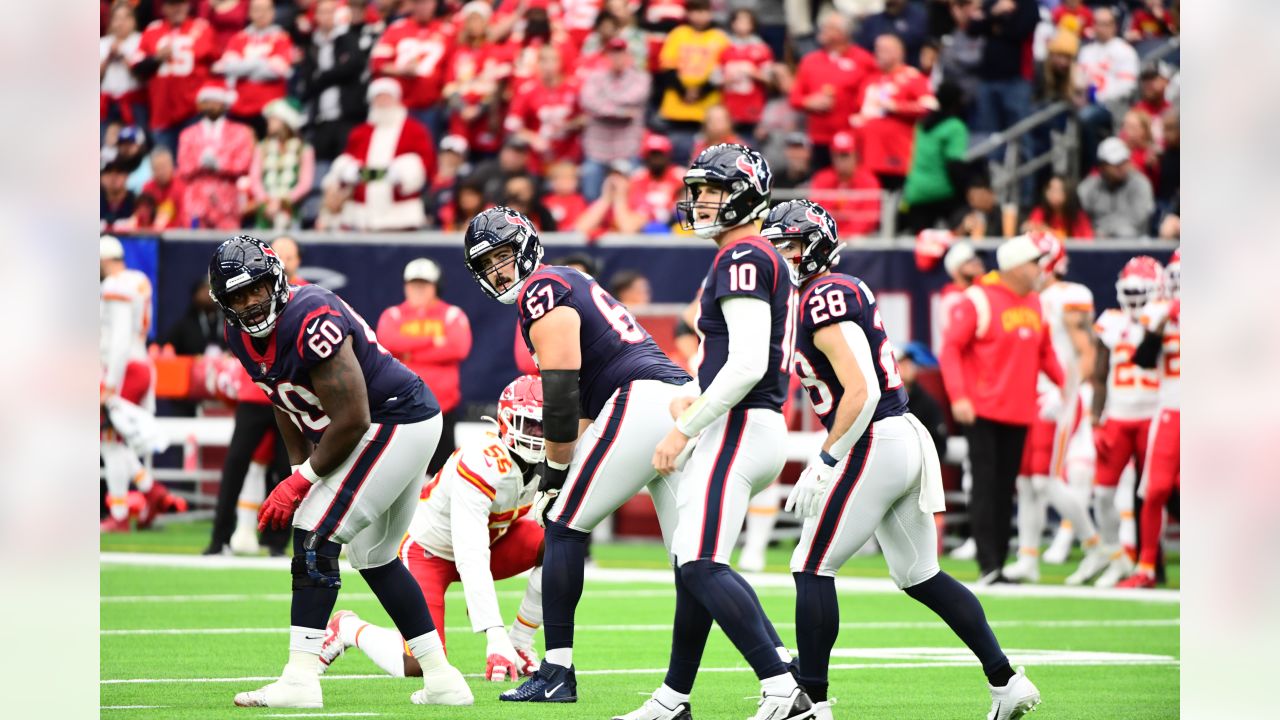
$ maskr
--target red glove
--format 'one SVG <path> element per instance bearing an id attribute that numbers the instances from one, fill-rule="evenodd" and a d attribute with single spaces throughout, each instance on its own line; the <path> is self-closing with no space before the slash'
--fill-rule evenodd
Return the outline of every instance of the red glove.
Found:
<path id="1" fill-rule="evenodd" d="M 282 528 L 289 524 L 295 511 L 311 488 L 313 484 L 296 469 L 293 474 L 278 484 L 262 504 L 258 515 L 259 521 L 258 530 Z"/>

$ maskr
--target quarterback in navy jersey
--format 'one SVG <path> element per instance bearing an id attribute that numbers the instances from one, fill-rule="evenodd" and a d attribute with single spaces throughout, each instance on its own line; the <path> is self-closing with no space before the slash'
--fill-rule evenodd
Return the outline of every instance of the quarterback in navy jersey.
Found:
<path id="1" fill-rule="evenodd" d="M 320 655 L 341 582 L 337 556 L 343 544 L 348 545 L 348 558 L 382 603 L 424 671 L 424 688 L 410 696 L 414 704 L 472 705 L 473 697 L 462 675 L 448 663 L 419 586 L 396 554 L 412 518 L 427 466 L 441 435 L 441 416 L 435 400 L 423 381 L 383 350 L 363 319 L 335 294 L 316 286 L 290 287 L 278 257 L 264 242 L 247 235 L 222 242 L 209 264 L 210 295 L 224 310 L 228 343 L 251 377 L 270 396 L 294 472 L 274 489 L 259 511 L 259 527 L 294 527 L 293 587 L 289 660 L 279 680 L 260 689 L 235 695 L 236 706 L 323 708 Z"/>
<path id="2" fill-rule="evenodd" d="M 502 206 L 483 211 L 470 222 L 464 238 L 465 263 L 485 293 L 504 304 L 515 304 L 523 337 L 543 379 L 543 421 L 546 449 L 533 515 L 546 529 L 542 583 L 546 653 L 538 674 L 519 687 L 501 695 L 501 700 L 520 702 L 576 702 L 577 696 L 575 669 L 572 662 L 573 619 L 582 591 L 587 538 L 601 521 L 647 486 L 667 543 L 677 521 L 674 479 L 660 477 L 649 462 L 655 447 L 673 423 L 669 408 L 678 397 L 693 394 L 691 378 L 665 355 L 627 309 L 588 276 L 570 267 L 540 265 L 544 251 L 533 225 L 523 214 Z"/>
<path id="3" fill-rule="evenodd" d="M 981 661 L 993 700 L 989 718 L 1019 718 L 1040 702 L 1040 693 L 1020 668 L 1015 674 L 987 623 L 981 604 L 970 591 L 939 569 L 934 513 L 945 510 L 937 451 L 926 429 L 907 410 L 907 396 L 875 297 L 863 280 L 831 271 L 841 251 L 836 222 L 823 207 L 805 200 L 790 200 L 771 209 L 762 231 L 795 268 L 802 286 L 801 319 L 795 354 L 796 371 L 828 433 L 819 452 L 809 462 L 787 500 L 786 511 L 796 510 L 804 519 L 801 538 L 790 563 L 797 589 L 796 617 L 799 683 L 810 693 L 819 720 L 832 718 L 828 699 L 828 663 L 840 626 L 834 578 L 840 567 L 875 534 L 897 586 L 939 615 Z"/>

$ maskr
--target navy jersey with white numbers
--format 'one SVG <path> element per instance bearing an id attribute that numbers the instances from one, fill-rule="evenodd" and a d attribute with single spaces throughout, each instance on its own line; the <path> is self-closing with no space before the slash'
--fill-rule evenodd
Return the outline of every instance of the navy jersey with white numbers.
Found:
<path id="1" fill-rule="evenodd" d="M 727 324 L 719 300 L 732 297 L 750 297 L 768 302 L 771 312 L 770 344 L 766 373 L 735 407 L 744 409 L 765 408 L 780 411 L 786 399 L 796 332 L 795 306 L 797 293 L 789 265 L 771 244 L 756 235 L 736 241 L 721 248 L 703 282 L 696 326 L 701 339 L 698 381 L 704 393 L 728 359 L 729 337 Z"/>
<path id="2" fill-rule="evenodd" d="M 857 278 L 841 274 L 827 274 L 811 281 L 801 295 L 801 330 L 796 341 L 795 364 L 797 373 L 825 427 L 829 430 L 835 417 L 834 411 L 843 396 L 844 389 L 825 354 L 814 345 L 813 336 L 820 328 L 843 322 L 851 322 L 857 325 L 867 338 L 881 395 L 871 421 L 906 414 L 908 397 L 894 356 L 894 348 L 887 335 L 874 295 L 864 282 Z"/>
<path id="3" fill-rule="evenodd" d="M 314 391 L 311 370 L 338 351 L 349 335 L 366 384 L 371 423 L 406 424 L 431 418 L 440 412 L 436 399 L 423 381 L 378 344 L 375 334 L 362 317 L 334 293 L 315 285 L 292 287 L 289 298 L 269 337 L 255 339 L 237 327 L 227 325 L 225 332 L 229 347 L 245 367 L 253 381 L 264 390 L 274 405 L 285 411 L 310 441 L 319 442 L 330 420 Z"/>
<path id="4" fill-rule="evenodd" d="M 531 354 L 538 360 L 529 336 L 531 325 L 554 308 L 564 306 L 572 308 L 580 317 L 579 337 L 581 360 L 579 373 L 580 409 L 583 418 L 594 419 L 617 389 L 635 380 L 658 380 L 678 385 L 689 382 L 691 377 L 668 358 L 629 311 L 587 275 L 569 267 L 544 265 L 529 277 L 521 291 L 517 304 L 522 335 Z"/>

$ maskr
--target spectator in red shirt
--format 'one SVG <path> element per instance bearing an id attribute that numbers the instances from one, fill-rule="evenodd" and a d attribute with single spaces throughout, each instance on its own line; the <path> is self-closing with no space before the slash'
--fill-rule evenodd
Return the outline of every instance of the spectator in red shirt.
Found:
<path id="1" fill-rule="evenodd" d="M 602 187 L 601 196 L 589 205 L 579 218 L 574 229 L 584 234 L 593 241 L 605 233 L 615 232 L 626 234 L 636 233 L 644 227 L 646 220 L 645 214 L 639 209 L 632 206 L 630 202 L 630 183 L 631 165 L 625 161 L 617 161 L 611 165 Z"/>
<path id="2" fill-rule="evenodd" d="M 579 135 L 584 120 L 578 106 L 579 84 L 576 79 L 565 77 L 559 50 L 553 45 L 544 45 L 538 51 L 538 77 L 523 84 L 513 97 L 505 125 L 506 132 L 523 136 L 531 147 L 534 161 L 532 172 L 540 172 L 543 163 L 562 161 L 578 162 L 581 154 Z"/>
<path id="3" fill-rule="evenodd" d="M 461 309 L 440 299 L 439 294 L 441 270 L 435 262 L 427 258 L 419 258 L 407 263 L 404 272 L 404 302 L 386 309 L 379 319 L 376 332 L 380 343 L 399 360 L 423 379 L 437 399 L 443 415 L 441 440 L 427 468 L 428 475 L 436 473 L 456 447 L 454 431 L 460 413 L 459 406 L 461 398 L 459 368 L 471 351 L 472 335 L 467 316 Z"/>
<path id="4" fill-rule="evenodd" d="M 789 97 L 791 105 L 807 114 L 809 134 L 813 144 L 813 164 L 815 168 L 826 168 L 831 162 L 830 145 L 835 134 L 848 128 L 848 118 L 859 109 L 862 101 L 862 88 L 866 80 L 876 70 L 874 58 L 864 50 L 850 42 L 849 21 L 837 12 L 828 14 L 820 23 L 817 38 L 820 49 L 808 54 L 800 61 Z"/>
<path id="5" fill-rule="evenodd" d="M 1130 18 L 1125 34 L 1126 39 L 1133 42 L 1177 36 L 1179 32 L 1179 19 L 1176 13 L 1167 8 L 1165 0 L 1146 0 L 1145 7 L 1134 10 Z"/>
<path id="6" fill-rule="evenodd" d="M 143 185 L 142 196 L 148 198 L 148 202 L 153 209 L 147 223 L 140 223 L 157 230 L 162 230 L 180 227 L 180 220 L 183 215 L 182 199 L 185 192 L 185 185 L 176 175 L 173 155 L 167 148 L 157 147 L 150 155 L 152 178 Z"/>
<path id="7" fill-rule="evenodd" d="M 274 22 L 274 6 L 271 0 L 251 0 L 249 4 L 250 26 L 230 38 L 221 57 L 212 67 L 213 72 L 224 75 L 237 93 L 236 101 L 229 114 L 232 119 L 250 125 L 259 139 L 265 135 L 266 123 L 261 111 L 272 101 L 286 96 L 285 83 L 292 71 L 293 45 L 289 35 Z"/>
<path id="8" fill-rule="evenodd" d="M 151 22 L 143 33 L 137 49 L 128 61 L 139 78 L 148 78 L 148 94 L 151 129 L 157 143 L 176 153 L 179 133 L 196 119 L 196 95 L 209 76 L 210 65 L 216 57 L 211 28 L 205 20 L 190 17 L 189 0 L 164 0 L 162 8 L 164 19 Z"/>
<path id="9" fill-rule="evenodd" d="M 1053 25 L 1060 31 L 1070 32 L 1080 38 L 1092 39 L 1094 35 L 1093 29 L 1094 19 L 1093 14 L 1089 7 L 1085 6 L 1082 0 L 1062 0 L 1061 5 L 1054 9 L 1051 16 Z"/>
<path id="10" fill-rule="evenodd" d="M 632 174 L 629 193 L 629 205 L 644 215 L 643 232 L 670 233 L 674 221 L 673 212 L 683 185 L 684 168 L 673 164 L 671 154 L 673 150 L 670 140 L 663 135 L 649 134 L 644 143 L 643 167 Z"/>
<path id="11" fill-rule="evenodd" d="M 486 158 L 497 152 L 502 142 L 502 88 L 510 73 L 510 63 L 506 53 L 488 38 L 488 25 L 492 12 L 488 3 L 470 2 L 459 12 L 462 22 L 453 51 L 443 67 L 446 78 L 443 93 L 450 134 L 464 138 L 475 158 Z"/>
<path id="12" fill-rule="evenodd" d="M 875 175 L 859 162 L 856 140 L 850 132 L 839 132 L 831 140 L 831 166 L 816 172 L 810 185 L 810 199 L 823 205 L 835 218 L 842 236 L 857 236 L 869 234 L 879 226 L 881 209 L 880 185 Z"/>
<path id="13" fill-rule="evenodd" d="M 383 76 L 396 78 L 401 84 L 403 101 L 411 116 L 427 127 L 431 137 L 443 137 L 445 115 L 440 102 L 444 83 L 443 69 L 453 48 L 453 27 L 451 23 L 437 18 L 437 0 L 412 0 L 410 15 L 390 24 L 372 50 L 370 57 L 370 69 L 374 77 Z"/>
<path id="14" fill-rule="evenodd" d="M 1130 149 L 1130 159 L 1135 169 L 1141 171 L 1150 182 L 1153 189 L 1158 189 L 1159 175 L 1159 149 L 1155 142 L 1150 117 L 1140 110 L 1132 109 L 1125 114 L 1120 131 L 1118 135 Z"/>
<path id="15" fill-rule="evenodd" d="M 906 64 L 904 44 L 896 35 L 883 34 L 875 39 L 875 59 L 879 71 L 866 80 L 860 110 L 850 118 L 851 126 L 860 129 L 864 151 L 863 164 L 875 174 L 885 189 L 901 190 L 910 166 L 914 129 L 917 122 L 938 105 L 927 78 L 918 70 Z"/>
<path id="16" fill-rule="evenodd" d="M 225 50 L 231 38 L 245 27 L 250 18 L 250 2 L 246 0 L 198 0 L 196 14 L 200 18 L 208 22 L 213 32 L 212 38 L 215 55 L 221 55 Z"/>
<path id="17" fill-rule="evenodd" d="M 773 53 L 757 34 L 757 22 L 755 14 L 749 9 L 742 8 L 733 12 L 730 22 L 730 45 L 721 53 L 720 61 L 723 75 L 722 102 L 729 112 L 736 133 L 745 137 L 752 137 L 765 105 L 768 90 L 773 84 Z"/>
<path id="18" fill-rule="evenodd" d="M 735 133 L 731 116 L 727 108 L 723 105 L 711 105 L 706 111 L 701 132 L 695 136 L 691 152 L 687 162 L 692 163 L 705 149 L 714 145 L 730 143 L 737 144 L 748 144 Z"/>
<path id="19" fill-rule="evenodd" d="M 1151 123 L 1152 135 L 1157 146 L 1164 147 L 1164 138 L 1163 117 L 1172 106 L 1166 97 L 1166 93 L 1170 71 L 1167 65 L 1159 63 L 1144 68 L 1139 76 L 1139 98 L 1132 108 L 1146 114 Z"/>
<path id="20" fill-rule="evenodd" d="M 1041 201 L 1032 209 L 1025 226 L 1026 232 L 1045 231 L 1050 232 L 1059 238 L 1091 239 L 1095 236 L 1087 214 L 1082 208 L 1075 188 L 1060 176 L 1054 175 L 1045 186 Z"/>
<path id="21" fill-rule="evenodd" d="M 542 197 L 542 202 L 556 223 L 557 227 L 569 229 L 574 227 L 588 205 L 579 190 L 579 179 L 577 166 L 568 162 L 557 162 L 547 169 L 547 184 L 550 191 Z"/>

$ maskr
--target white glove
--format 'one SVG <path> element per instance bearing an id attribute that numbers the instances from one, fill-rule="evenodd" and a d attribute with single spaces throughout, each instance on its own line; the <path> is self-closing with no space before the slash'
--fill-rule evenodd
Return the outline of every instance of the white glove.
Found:
<path id="1" fill-rule="evenodd" d="M 485 679 L 492 682 L 505 682 L 509 680 L 517 680 L 520 676 L 520 668 L 523 664 L 503 627 L 493 627 L 486 630 L 487 639 Z"/>
<path id="2" fill-rule="evenodd" d="M 554 504 L 560 491 L 558 490 L 549 490 L 544 492 L 538 492 L 535 496 L 531 513 L 539 526 L 545 529 L 547 522 L 546 515 Z"/>
<path id="3" fill-rule="evenodd" d="M 790 512 L 794 511 L 800 518 L 815 517 L 820 512 L 831 485 L 835 470 L 834 465 L 828 465 L 820 455 L 811 459 L 791 491 L 784 506 L 785 511 Z"/>

